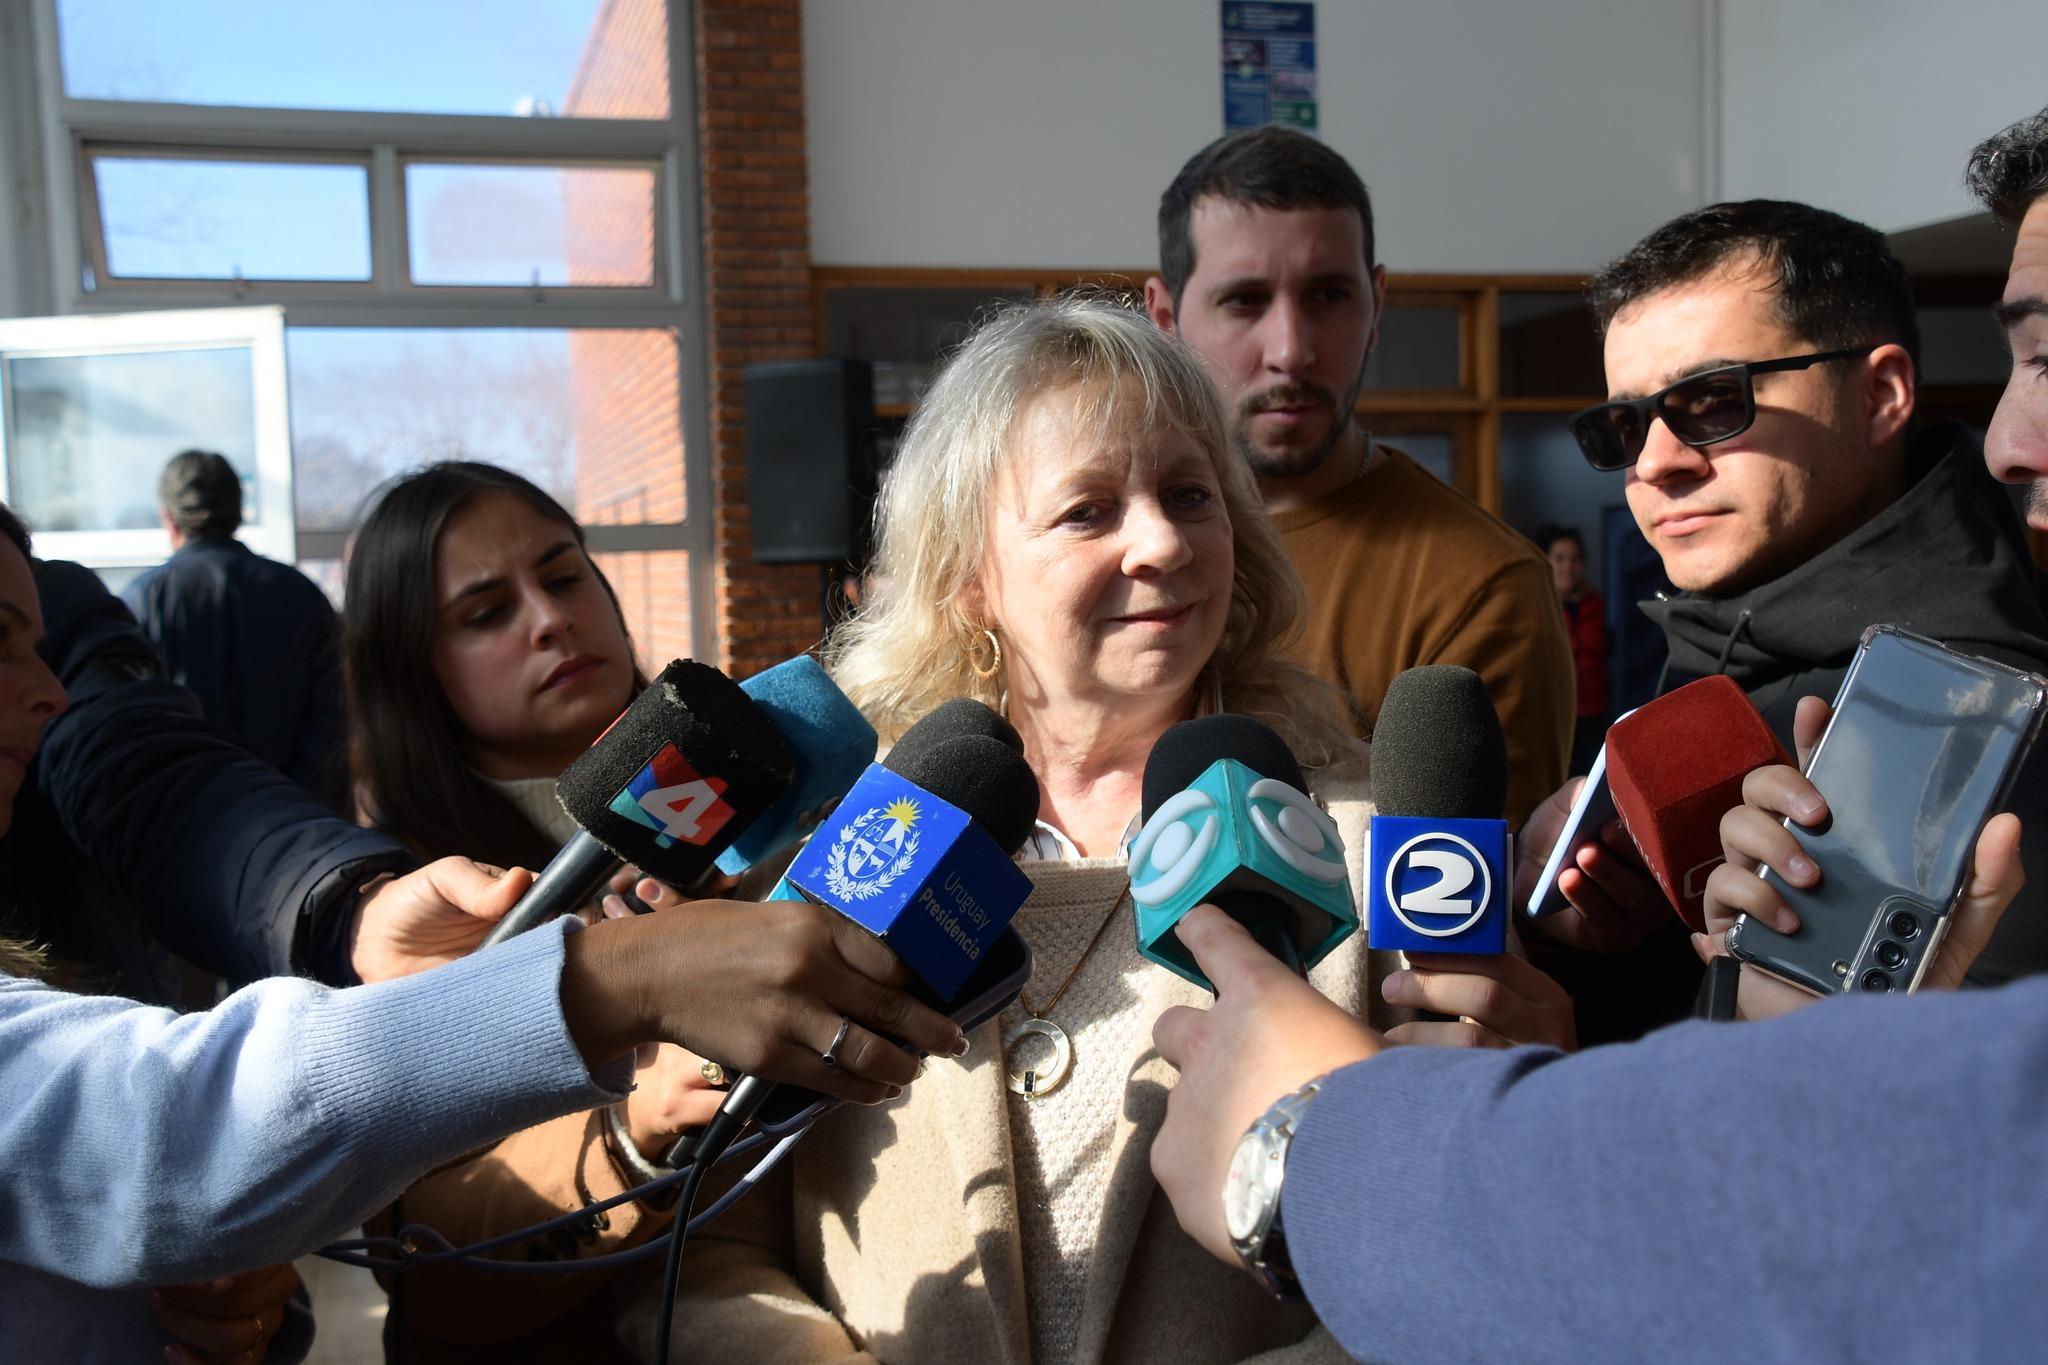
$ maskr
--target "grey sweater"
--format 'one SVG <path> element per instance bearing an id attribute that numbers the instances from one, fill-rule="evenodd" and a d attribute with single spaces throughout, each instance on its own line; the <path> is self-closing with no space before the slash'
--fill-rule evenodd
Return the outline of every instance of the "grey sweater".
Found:
<path id="1" fill-rule="evenodd" d="M 557 995 L 570 918 L 458 963 L 391 982 L 339 991 L 289 977 L 255 983 L 206 1013 L 181 1015 L 115 998 L 72 995 L 18 978 L 0 977 L 0 1333 L 13 1360 L 123 1361 L 158 1359 L 167 1341 L 139 1286 L 187 1282 L 290 1259 L 345 1234 L 425 1170 L 505 1133 L 620 1097 L 628 1078 L 622 1064 L 593 1078 L 568 1035 Z"/>

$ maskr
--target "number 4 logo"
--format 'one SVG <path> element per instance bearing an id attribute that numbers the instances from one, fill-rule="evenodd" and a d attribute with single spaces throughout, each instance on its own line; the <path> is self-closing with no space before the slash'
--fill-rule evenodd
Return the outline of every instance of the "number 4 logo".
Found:
<path id="1" fill-rule="evenodd" d="M 721 779 L 699 778 L 651 790 L 639 797 L 638 804 L 655 822 L 666 836 L 697 845 L 707 843 L 733 815 L 733 809 L 719 799 L 727 784 Z"/>

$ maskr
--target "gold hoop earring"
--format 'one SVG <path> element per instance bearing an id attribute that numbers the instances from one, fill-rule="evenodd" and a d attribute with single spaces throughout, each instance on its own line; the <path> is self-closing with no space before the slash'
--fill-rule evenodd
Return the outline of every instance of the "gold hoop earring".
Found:
<path id="1" fill-rule="evenodd" d="M 991 629 L 983 629 L 980 633 L 989 645 L 990 661 L 985 669 L 977 660 L 975 647 L 971 643 L 967 655 L 969 669 L 979 678 L 986 680 L 994 678 L 1000 673 L 1002 666 L 1002 653 L 999 640 Z"/>

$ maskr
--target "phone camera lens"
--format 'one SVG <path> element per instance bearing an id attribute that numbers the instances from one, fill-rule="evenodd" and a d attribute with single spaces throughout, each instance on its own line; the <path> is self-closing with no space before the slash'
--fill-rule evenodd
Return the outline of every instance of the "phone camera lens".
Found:
<path id="1" fill-rule="evenodd" d="M 1919 933 L 1919 924 L 1912 912 L 1905 910 L 1892 912 L 1887 921 L 1888 931 L 1896 938 L 1906 940 L 1914 938 Z"/>
<path id="2" fill-rule="evenodd" d="M 1889 940 L 1883 940 L 1876 946 L 1875 957 L 1879 964 L 1887 970 L 1895 970 L 1905 963 L 1907 956 L 1905 949 L 1898 944 Z"/>
<path id="3" fill-rule="evenodd" d="M 1892 982 L 1884 972 L 1876 969 L 1865 971 L 1860 980 L 1860 986 L 1863 991 L 1870 993 L 1889 993 L 1892 989 Z"/>

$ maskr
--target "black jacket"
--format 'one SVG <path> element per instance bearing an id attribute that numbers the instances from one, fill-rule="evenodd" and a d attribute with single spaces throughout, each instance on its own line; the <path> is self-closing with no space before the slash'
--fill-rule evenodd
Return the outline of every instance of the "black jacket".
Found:
<path id="1" fill-rule="evenodd" d="M 237 984 L 275 974 L 304 973 L 338 984 L 350 983 L 345 940 L 356 889 L 380 871 L 404 871 L 416 861 L 390 839 L 335 817 L 315 798 L 200 717 L 191 695 L 166 679 L 154 651 L 126 610 L 90 571 L 72 563 L 35 561 L 33 568 L 47 628 L 41 652 L 67 688 L 70 709 L 50 726 L 16 805 L 14 827 L 0 845 L 0 918 L 8 932 L 39 938 L 66 961 L 103 972 L 103 985 L 161 1000 L 158 944 Z"/>
<path id="2" fill-rule="evenodd" d="M 323 592 L 297 568 L 264 558 L 230 537 L 197 537 L 186 542 L 167 562 L 137 577 L 121 595 L 169 668 L 171 678 L 197 696 L 205 716 L 241 741 L 253 753 L 341 809 L 347 793 L 336 615 Z"/>
<path id="3" fill-rule="evenodd" d="M 1790 750 L 1794 707 L 1802 695 L 1833 699 L 1866 626 L 1890 622 L 1960 650 L 2048 673 L 2048 622 L 2021 523 L 2005 490 L 1990 477 L 1976 439 L 1959 423 L 1941 423 L 1918 433 L 1908 447 L 1909 488 L 1892 506 L 1833 546 L 1769 583 L 1727 598 L 1681 593 L 1641 604 L 1667 633 L 1673 683 L 1724 671 L 1737 681 Z M 1986 986 L 2048 969 L 2048 742 L 2036 748 L 2021 773 L 2011 806 L 2021 817 L 2028 884 L 1969 977 Z"/>

